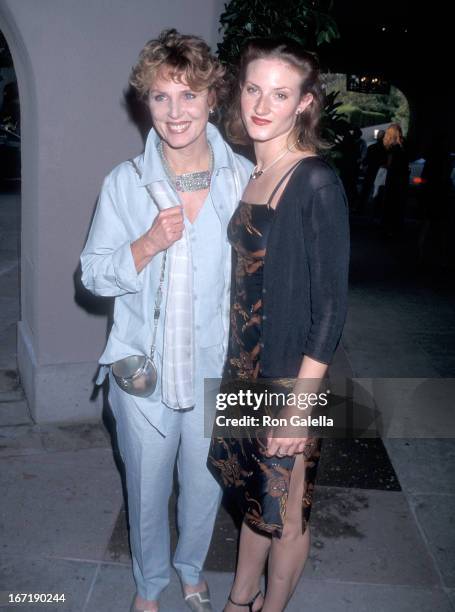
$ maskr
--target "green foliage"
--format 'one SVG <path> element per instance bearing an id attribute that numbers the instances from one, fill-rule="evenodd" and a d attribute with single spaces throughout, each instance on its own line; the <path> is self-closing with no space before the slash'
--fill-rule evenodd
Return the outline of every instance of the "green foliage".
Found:
<path id="1" fill-rule="evenodd" d="M 340 111 L 341 103 L 337 98 L 340 92 L 333 91 L 326 95 L 325 105 L 323 115 L 321 121 L 321 126 L 324 139 L 329 143 L 338 143 L 350 128 L 349 123 Z"/>
<path id="2" fill-rule="evenodd" d="M 261 37 L 286 36 L 302 44 L 306 49 L 315 51 L 319 45 L 330 42 L 339 37 L 338 27 L 330 14 L 332 1 L 323 0 L 232 0 L 225 7 L 225 11 L 221 14 L 219 31 L 224 33 L 223 41 L 218 46 L 218 54 L 221 61 L 229 65 L 235 65 L 245 42 L 252 37 Z"/>
<path id="3" fill-rule="evenodd" d="M 337 166 L 342 153 L 339 147 L 344 137 L 350 129 L 350 125 L 343 114 L 339 110 L 343 102 L 337 100 L 339 95 L 339 91 L 332 91 L 326 95 L 324 111 L 321 120 L 321 132 L 324 139 L 329 145 L 335 145 L 328 151 L 328 156 L 334 163 Z"/>
<path id="4" fill-rule="evenodd" d="M 392 115 L 390 110 L 380 112 L 370 111 L 366 111 L 350 103 L 339 105 L 338 113 L 346 116 L 349 123 L 353 126 L 361 128 L 369 126 L 376 125 L 392 121 Z"/>
<path id="5" fill-rule="evenodd" d="M 324 79 L 327 92 L 339 91 L 339 98 L 343 104 L 337 108 L 338 113 L 343 113 L 346 118 L 355 126 L 362 127 L 390 122 L 399 122 L 406 134 L 409 120 L 409 107 L 406 99 L 400 90 L 392 86 L 390 95 L 368 94 L 346 91 L 346 76 L 339 74 L 325 74 Z"/>

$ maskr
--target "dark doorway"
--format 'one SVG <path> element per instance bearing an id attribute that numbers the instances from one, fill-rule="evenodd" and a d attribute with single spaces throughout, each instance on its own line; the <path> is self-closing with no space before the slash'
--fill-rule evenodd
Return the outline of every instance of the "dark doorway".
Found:
<path id="1" fill-rule="evenodd" d="M 16 74 L 10 52 L 4 36 L 0 30 L 0 424 L 15 424 L 21 419 L 26 407 L 18 376 L 17 361 L 17 323 L 20 317 L 20 240 L 21 218 L 21 147 L 19 97 Z"/>

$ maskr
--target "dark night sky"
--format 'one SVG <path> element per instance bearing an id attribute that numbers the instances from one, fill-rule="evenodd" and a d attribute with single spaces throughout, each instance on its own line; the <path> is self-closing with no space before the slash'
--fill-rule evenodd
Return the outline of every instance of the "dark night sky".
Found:
<path id="1" fill-rule="evenodd" d="M 353 70 L 383 71 L 393 75 L 410 71 L 413 75 L 420 74 L 425 70 L 432 74 L 440 74 L 449 69 L 449 59 L 452 59 L 452 74 L 453 72 L 452 34 L 450 30 L 454 20 L 450 17 L 450 2 L 433 1 L 425 4 L 427 11 L 422 10 L 423 4 L 406 0 L 384 0 L 380 2 L 371 2 L 367 0 L 334 0 L 334 15 L 341 33 L 341 39 L 331 47 L 329 58 L 321 48 L 321 57 L 331 65 L 327 66 L 335 71 L 336 65 L 349 67 Z"/>

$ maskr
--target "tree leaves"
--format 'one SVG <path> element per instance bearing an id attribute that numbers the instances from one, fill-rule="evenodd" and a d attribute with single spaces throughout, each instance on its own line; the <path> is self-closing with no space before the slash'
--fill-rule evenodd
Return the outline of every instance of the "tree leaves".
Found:
<path id="1" fill-rule="evenodd" d="M 227 64 L 234 63 L 238 56 L 238 51 L 250 37 L 271 37 L 279 35 L 286 36 L 295 40 L 308 49 L 313 51 L 322 44 L 328 44 L 340 36 L 335 22 L 330 13 L 332 3 L 325 0 L 248 0 L 233 0 L 225 5 L 225 9 L 220 18 L 220 32 L 224 32 L 224 39 L 218 46 L 218 53 L 221 61 Z"/>

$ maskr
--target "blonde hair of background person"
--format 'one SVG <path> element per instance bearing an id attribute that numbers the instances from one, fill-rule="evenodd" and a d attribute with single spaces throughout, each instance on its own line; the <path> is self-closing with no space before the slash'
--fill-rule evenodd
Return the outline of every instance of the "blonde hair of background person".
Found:
<path id="1" fill-rule="evenodd" d="M 394 124 L 389 125 L 385 132 L 383 140 L 383 145 L 386 149 L 390 149 L 391 147 L 396 145 L 403 146 L 404 140 L 402 130 L 400 125 L 396 123 L 392 123 Z"/>

